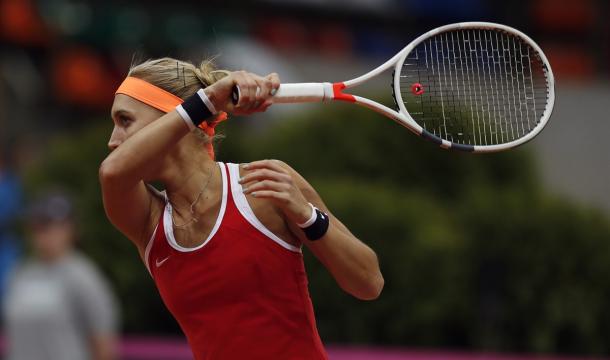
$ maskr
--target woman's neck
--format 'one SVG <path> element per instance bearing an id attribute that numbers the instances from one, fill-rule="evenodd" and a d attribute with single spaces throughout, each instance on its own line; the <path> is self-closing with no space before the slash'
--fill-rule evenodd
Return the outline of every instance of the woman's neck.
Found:
<path id="1" fill-rule="evenodd" d="M 203 197 L 203 192 L 215 191 L 214 179 L 217 174 L 217 165 L 207 154 L 203 148 L 197 149 L 186 149 L 178 147 L 176 151 L 166 157 L 162 173 L 160 174 L 159 179 L 165 186 L 168 198 L 172 204 L 179 211 L 190 210 L 191 204 Z"/>

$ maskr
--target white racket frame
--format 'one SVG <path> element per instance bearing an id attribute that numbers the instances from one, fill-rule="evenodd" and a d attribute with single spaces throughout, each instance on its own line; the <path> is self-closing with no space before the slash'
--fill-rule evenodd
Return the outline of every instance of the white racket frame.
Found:
<path id="1" fill-rule="evenodd" d="M 427 138 L 446 149 L 453 148 L 480 153 L 485 152 L 496 152 L 512 148 L 527 142 L 536 136 L 546 125 L 551 115 L 555 100 L 554 77 L 549 62 L 540 47 L 527 35 L 513 28 L 501 24 L 485 22 L 461 22 L 442 26 L 425 33 L 414 40 L 393 57 L 377 68 L 359 77 L 340 83 L 288 83 L 282 84 L 273 98 L 273 103 L 292 103 L 319 102 L 333 100 L 348 101 L 366 107 L 390 118 L 420 136 Z M 400 85 L 400 79 L 403 62 L 412 50 L 422 42 L 438 34 L 459 29 L 499 30 L 515 35 L 527 43 L 536 50 L 543 64 L 547 77 L 548 99 L 541 119 L 535 128 L 526 135 L 520 138 L 507 143 L 492 145 L 469 145 L 453 143 L 438 137 L 424 130 L 409 114 L 402 100 Z M 399 112 L 373 100 L 356 95 L 343 93 L 343 90 L 360 85 L 394 66 L 394 92 Z"/>

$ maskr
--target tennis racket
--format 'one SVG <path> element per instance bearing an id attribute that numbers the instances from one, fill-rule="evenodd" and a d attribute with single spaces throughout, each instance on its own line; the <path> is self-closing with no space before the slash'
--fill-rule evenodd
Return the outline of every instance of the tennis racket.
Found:
<path id="1" fill-rule="evenodd" d="M 366 107 L 386 116 L 420 136 L 433 142 L 446 149 L 456 149 L 471 152 L 494 152 L 509 149 L 529 141 L 541 131 L 549 120 L 554 104 L 554 78 L 549 62 L 538 45 L 524 33 L 504 25 L 482 22 L 463 22 L 439 27 L 420 36 L 384 64 L 366 74 L 348 81 L 332 83 L 282 83 L 272 99 L 272 103 L 297 103 L 331 101 L 346 101 Z M 350 94 L 343 91 L 362 84 L 392 68 L 391 87 L 397 111 L 370 99 Z M 235 103 L 239 99 L 238 89 L 234 89 L 233 99 Z"/>

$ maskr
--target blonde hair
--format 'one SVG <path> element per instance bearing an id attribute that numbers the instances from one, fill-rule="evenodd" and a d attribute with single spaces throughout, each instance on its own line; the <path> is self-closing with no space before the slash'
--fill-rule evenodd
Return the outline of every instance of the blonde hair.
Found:
<path id="1" fill-rule="evenodd" d="M 185 99 L 195 94 L 197 90 L 211 85 L 222 78 L 228 75 L 228 71 L 222 70 L 217 70 L 212 58 L 204 60 L 197 66 L 190 62 L 167 57 L 156 59 L 150 59 L 138 64 L 132 64 L 128 73 L 128 76 L 139 78 L 179 97 Z M 196 131 L 206 144 L 221 137 L 222 136 L 216 136 L 211 140 L 203 131 Z"/>

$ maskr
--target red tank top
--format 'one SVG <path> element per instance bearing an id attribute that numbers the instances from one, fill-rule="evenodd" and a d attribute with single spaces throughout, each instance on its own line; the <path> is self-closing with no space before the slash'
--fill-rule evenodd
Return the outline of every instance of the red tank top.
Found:
<path id="1" fill-rule="evenodd" d="M 239 169 L 237 164 L 220 164 L 223 190 L 220 210 L 216 223 L 207 239 L 200 245 L 194 248 L 184 248 L 177 244 L 173 234 L 171 215 L 172 208 L 168 202 L 145 252 L 146 264 L 156 284 L 162 299 L 181 327 L 197 360 L 266 359 L 305 359 L 309 360 L 328 359 L 317 331 L 311 300 L 309 294 L 301 249 L 284 241 L 269 231 L 255 216 L 246 199 L 238 182 Z"/>

